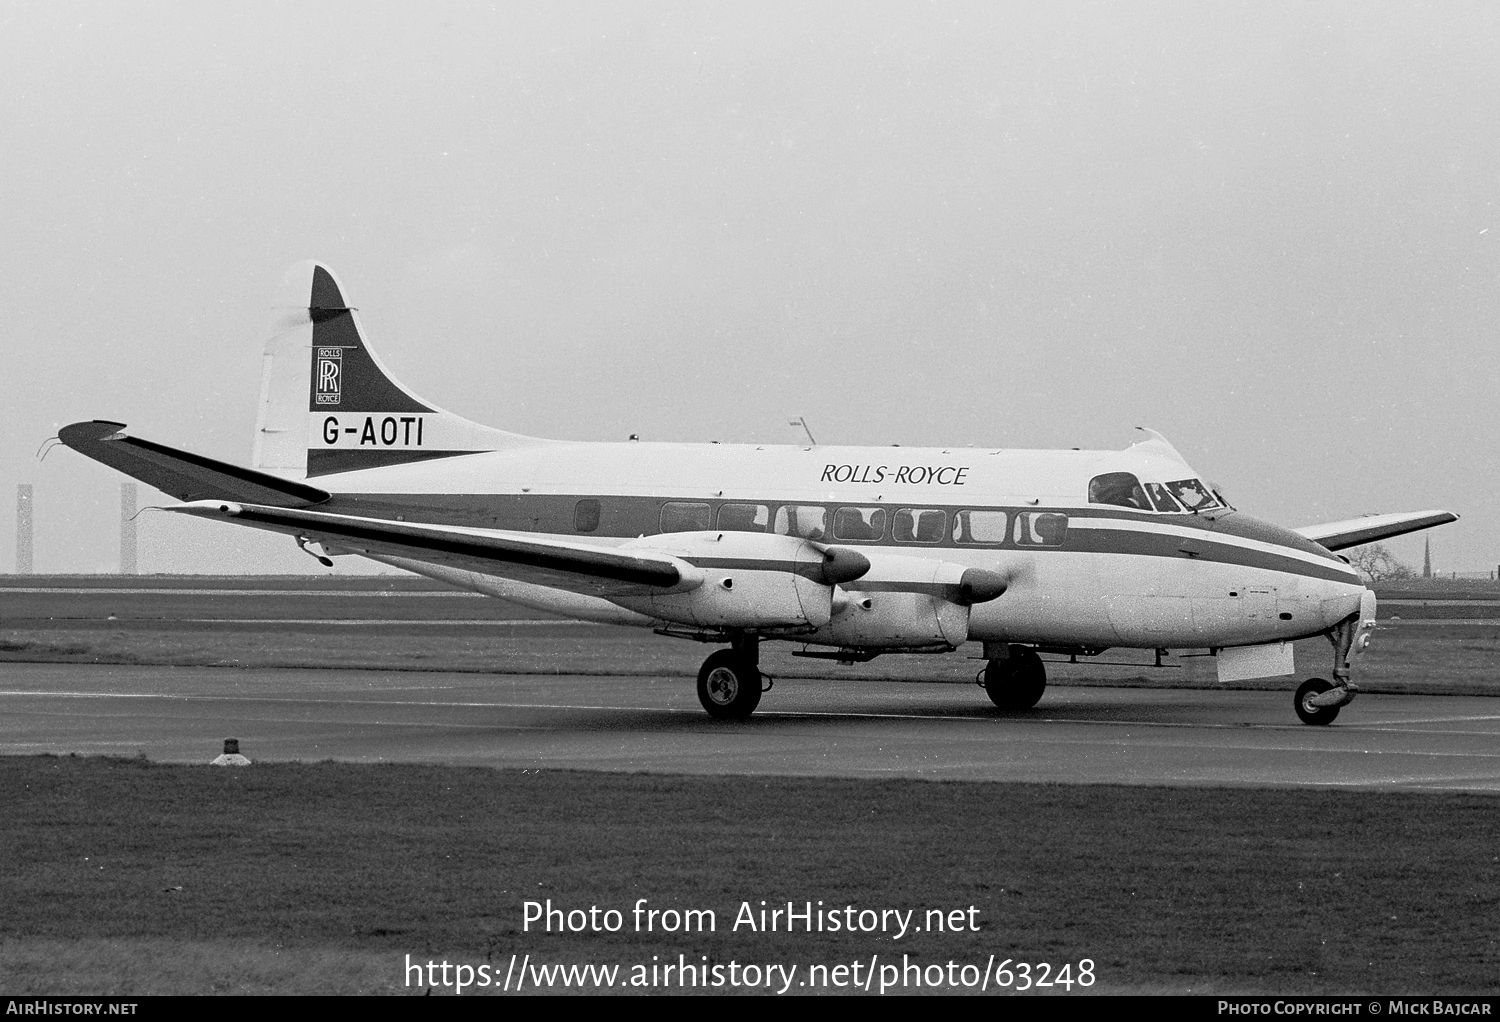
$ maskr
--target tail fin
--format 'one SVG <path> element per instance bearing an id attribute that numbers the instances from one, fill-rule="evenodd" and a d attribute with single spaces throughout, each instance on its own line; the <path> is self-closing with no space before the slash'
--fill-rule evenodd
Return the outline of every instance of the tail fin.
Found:
<path id="1" fill-rule="evenodd" d="M 256 468 L 285 476 L 307 478 L 494 450 L 540 441 L 474 423 L 426 402 L 394 380 L 364 339 L 356 309 L 349 306 L 332 271 L 313 260 L 291 266 L 278 288 L 269 337 L 265 343 L 263 375 L 253 462 Z"/>

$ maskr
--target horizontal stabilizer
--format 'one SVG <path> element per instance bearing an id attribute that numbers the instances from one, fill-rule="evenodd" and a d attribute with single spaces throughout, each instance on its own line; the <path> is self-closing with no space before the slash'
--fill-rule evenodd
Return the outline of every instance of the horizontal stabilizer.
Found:
<path id="1" fill-rule="evenodd" d="M 124 435 L 124 423 L 96 420 L 71 424 L 61 429 L 57 437 L 64 445 L 183 501 L 210 499 L 245 501 L 281 507 L 305 507 L 331 498 L 325 490 Z"/>
<path id="2" fill-rule="evenodd" d="M 1329 550 L 1335 551 L 1374 542 L 1457 521 L 1459 516 L 1448 511 L 1431 510 L 1427 511 L 1368 515 L 1359 518 L 1326 524 L 1307 526 L 1293 530 L 1302 537 L 1318 543 Z"/>
<path id="3" fill-rule="evenodd" d="M 210 499 L 166 509 L 175 512 L 223 520 L 302 537 L 342 551 L 381 553 L 590 594 L 618 592 L 620 585 L 668 589 L 691 583 L 674 557 L 631 554 L 596 545 L 537 539 L 534 534 L 401 522 Z"/>

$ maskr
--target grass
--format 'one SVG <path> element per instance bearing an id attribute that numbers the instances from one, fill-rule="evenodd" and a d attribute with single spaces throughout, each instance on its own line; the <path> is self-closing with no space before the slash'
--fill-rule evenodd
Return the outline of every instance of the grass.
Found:
<path id="1" fill-rule="evenodd" d="M 235 771 L 96 758 L 0 758 L 0 984 L 8 993 L 403 992 L 403 956 L 503 964 L 514 951 L 550 962 L 651 962 L 651 956 L 807 964 L 909 954 L 921 963 L 1094 959 L 1099 991 L 1493 993 L 1500 987 L 1500 801 L 1466 795 L 621 775 L 377 765 L 260 765 Z M 728 932 L 739 902 L 765 899 L 875 908 L 980 908 L 981 932 L 906 936 Z M 523 901 L 549 898 L 565 908 L 694 907 L 718 912 L 718 932 L 702 935 L 521 933 Z"/>
<path id="2" fill-rule="evenodd" d="M 403 957 L 503 964 L 513 952 L 562 963 L 675 961 L 678 955 L 809 965 L 909 954 L 919 963 L 1094 959 L 1100 992 L 1494 994 L 1500 986 L 1500 802 L 1485 796 L 1309 791 L 1120 788 L 942 782 L 622 775 L 354 765 L 258 765 L 245 771 L 166 766 L 131 759 L 0 758 L 0 987 L 8 993 L 426 992 L 403 984 Z M 298 616 L 264 600 L 155 601 L 161 621 L 46 621 L 34 597 L 13 597 L 10 629 L 0 630 L 0 660 L 688 677 L 708 649 L 628 629 L 557 626 L 347 626 L 185 625 L 172 615 Z M 1389 621 L 1356 667 L 1356 681 L 1372 692 L 1496 694 L 1500 625 L 1412 625 Z M 980 907 L 981 933 L 889 937 L 728 932 L 738 903 L 763 899 L 905 909 Z M 521 902 L 549 897 L 564 907 L 628 909 L 641 896 L 657 907 L 714 908 L 721 923 L 713 935 L 521 933 Z M 979 665 L 962 657 L 888 657 L 853 669 L 791 658 L 783 645 L 767 647 L 767 667 L 779 677 L 849 677 L 966 683 Z M 1213 687 L 1213 660 L 1186 660 L 1173 672 L 1053 664 L 1054 684 Z M 345 617 L 480 614 L 492 601 L 318 599 L 317 613 Z M 1326 674 L 1330 648 L 1320 639 L 1298 644 L 1298 675 Z M 1289 689 L 1292 678 L 1234 686 Z"/>

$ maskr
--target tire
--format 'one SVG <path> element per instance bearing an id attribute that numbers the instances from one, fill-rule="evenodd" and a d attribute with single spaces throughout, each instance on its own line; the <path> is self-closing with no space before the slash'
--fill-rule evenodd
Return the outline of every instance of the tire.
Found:
<path id="1" fill-rule="evenodd" d="M 1322 726 L 1332 723 L 1338 715 L 1340 707 L 1317 707 L 1308 705 L 1307 700 L 1312 697 L 1334 689 L 1333 684 L 1321 678 L 1314 678 L 1306 681 L 1297 689 L 1294 700 L 1294 707 L 1297 715 L 1305 725 Z"/>
<path id="2" fill-rule="evenodd" d="M 760 672 L 747 660 L 732 650 L 720 650 L 708 656 L 698 674 L 697 691 L 700 703 L 712 718 L 725 720 L 738 720 L 748 718 L 758 706 L 762 693 Z"/>
<path id="3" fill-rule="evenodd" d="M 1004 710 L 1023 710 L 1033 708 L 1043 695 L 1046 685 L 1045 664 L 1034 650 L 1013 647 L 1009 659 L 989 661 L 984 673 L 984 688 L 996 706 Z"/>

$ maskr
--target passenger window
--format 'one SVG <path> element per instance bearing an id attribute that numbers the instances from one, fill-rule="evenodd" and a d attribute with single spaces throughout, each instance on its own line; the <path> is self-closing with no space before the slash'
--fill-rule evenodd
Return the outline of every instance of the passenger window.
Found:
<path id="1" fill-rule="evenodd" d="M 1148 483 L 1144 485 L 1158 511 L 1167 512 L 1183 512 L 1182 506 L 1173 498 L 1164 485 L 1157 483 Z"/>
<path id="2" fill-rule="evenodd" d="M 595 499 L 584 499 L 578 501 L 575 506 L 574 524 L 576 532 L 593 532 L 599 527 L 601 509 L 600 502 Z"/>
<path id="3" fill-rule="evenodd" d="M 662 533 L 693 531 L 706 531 L 709 527 L 710 509 L 708 503 L 669 502 L 663 505 L 660 518 L 660 527 Z"/>
<path id="4" fill-rule="evenodd" d="M 956 542 L 964 544 L 1000 544 L 1006 540 L 1008 517 L 1006 512 L 998 511 L 966 510 L 956 513 L 953 537 Z"/>
<path id="5" fill-rule="evenodd" d="M 898 542 L 919 543 L 937 543 L 943 539 L 945 528 L 945 511 L 934 509 L 901 509 L 896 512 L 893 519 L 893 536 Z"/>
<path id="6" fill-rule="evenodd" d="M 1043 512 L 1023 512 L 1016 515 L 1014 534 L 1015 543 L 1020 546 L 1062 546 L 1065 538 L 1067 526 L 1067 515 Z"/>
<path id="7" fill-rule="evenodd" d="M 1092 503 L 1121 506 L 1151 511 L 1152 506 L 1138 480 L 1133 474 L 1126 472 L 1114 472 L 1096 476 L 1090 481 L 1088 489 L 1088 501 Z"/>
<path id="8" fill-rule="evenodd" d="M 1219 502 L 1202 482 L 1196 479 L 1185 479 L 1166 483 L 1166 487 L 1177 501 L 1190 511 L 1200 511 L 1221 506 Z"/>
<path id="9" fill-rule="evenodd" d="M 887 511 L 878 507 L 840 507 L 834 513 L 833 533 L 835 538 L 840 540 L 874 542 L 883 538 Z"/>
<path id="10" fill-rule="evenodd" d="M 809 539 L 822 539 L 826 534 L 826 509 L 821 506 L 786 505 L 779 508 L 776 515 L 774 530 L 777 534 L 797 536 Z"/>
<path id="11" fill-rule="evenodd" d="M 726 503 L 720 507 L 718 514 L 718 529 L 727 531 L 768 532 L 770 525 L 769 506 L 756 504 Z"/>

